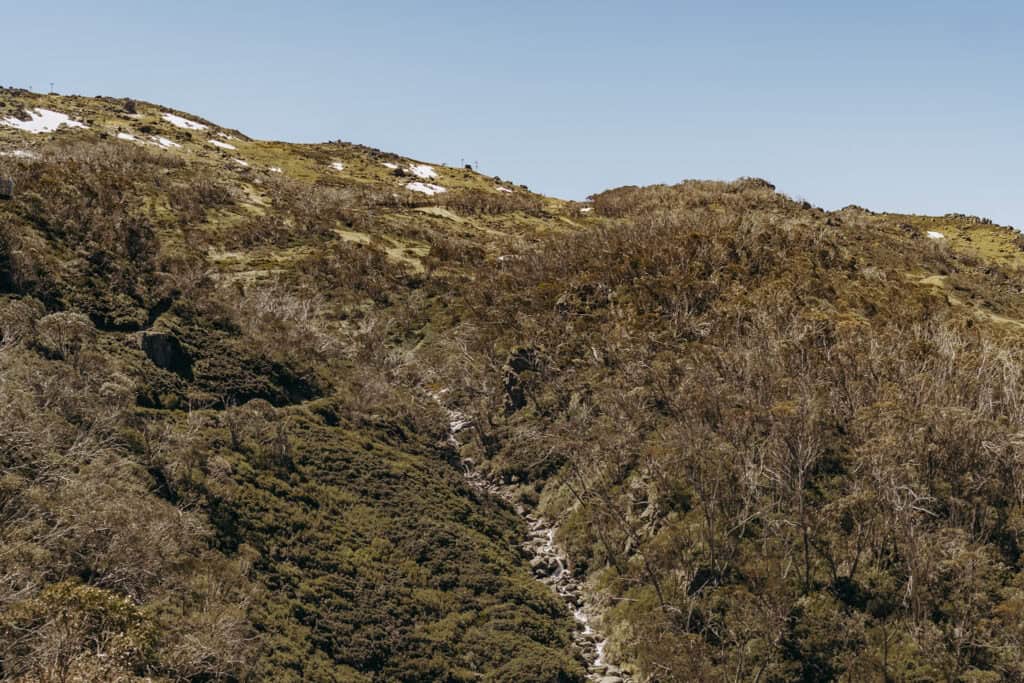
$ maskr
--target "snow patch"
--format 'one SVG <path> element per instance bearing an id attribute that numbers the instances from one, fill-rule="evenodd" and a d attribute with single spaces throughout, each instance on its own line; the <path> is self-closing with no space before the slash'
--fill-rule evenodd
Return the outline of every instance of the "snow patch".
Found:
<path id="1" fill-rule="evenodd" d="M 165 113 L 161 115 L 164 120 L 179 128 L 190 130 L 204 130 L 209 127 L 205 125 L 170 113 Z"/>
<path id="2" fill-rule="evenodd" d="M 26 150 L 14 150 L 9 152 L 0 152 L 0 157 L 10 157 L 24 159 L 38 159 L 40 155 Z"/>
<path id="3" fill-rule="evenodd" d="M 135 136 L 123 132 L 119 132 L 116 137 L 120 140 L 129 141 L 136 141 Z"/>
<path id="4" fill-rule="evenodd" d="M 22 130 L 34 134 L 54 132 L 62 126 L 66 126 L 70 128 L 89 128 L 84 124 L 72 119 L 66 114 L 41 108 L 25 111 L 31 118 L 27 122 L 14 117 L 10 117 L 0 120 L 0 124 Z"/>
<path id="5" fill-rule="evenodd" d="M 330 164 L 331 168 L 339 172 L 344 170 L 344 163 L 335 161 Z"/>
<path id="6" fill-rule="evenodd" d="M 940 232 L 932 231 L 927 231 L 927 237 L 933 239 L 944 239 L 944 234 Z"/>
<path id="7" fill-rule="evenodd" d="M 436 179 L 438 175 L 434 168 L 428 165 L 421 164 L 417 165 L 413 165 L 408 168 L 408 171 L 415 176 L 419 178 L 428 180 L 431 179 Z"/>
<path id="8" fill-rule="evenodd" d="M 268 171 L 275 173 L 283 173 L 283 169 L 279 167 L 273 166 L 275 167 L 269 167 Z"/>
<path id="9" fill-rule="evenodd" d="M 388 162 L 383 162 L 382 165 L 383 166 L 389 169 L 393 170 L 397 170 L 399 167 L 399 165 L 394 163 Z"/>
<path id="10" fill-rule="evenodd" d="M 210 144 L 221 149 L 230 150 L 234 150 L 238 149 L 235 146 L 228 143 L 217 140 L 209 140 Z"/>
<path id="11" fill-rule="evenodd" d="M 513 190 L 510 189 L 505 187 L 499 186 L 495 186 L 495 188 L 498 192 L 509 193 L 513 193 Z"/>
<path id="12" fill-rule="evenodd" d="M 234 158 L 233 161 L 237 164 L 242 167 L 249 167 L 250 165 L 249 163 L 244 160 L 238 158 Z"/>
<path id="13" fill-rule="evenodd" d="M 593 211 L 593 207 L 583 207 L 579 209 L 580 213 L 589 213 Z"/>
<path id="14" fill-rule="evenodd" d="M 180 144 L 163 137 L 155 136 L 151 139 L 158 145 L 165 149 L 179 148 L 183 147 Z"/>
<path id="15" fill-rule="evenodd" d="M 438 194 L 447 192 L 446 188 L 434 184 L 417 182 L 411 182 L 405 186 L 408 190 L 425 194 L 431 196 Z"/>

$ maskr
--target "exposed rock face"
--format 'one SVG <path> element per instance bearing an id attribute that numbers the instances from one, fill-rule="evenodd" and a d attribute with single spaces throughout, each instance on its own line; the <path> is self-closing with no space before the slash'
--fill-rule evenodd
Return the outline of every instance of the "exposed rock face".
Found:
<path id="1" fill-rule="evenodd" d="M 192 372 L 192 360 L 177 338 L 169 332 L 145 332 L 140 335 L 140 347 L 154 364 L 161 368 L 168 370 L 186 378 L 191 378 Z"/>
<path id="2" fill-rule="evenodd" d="M 504 366 L 505 409 L 507 414 L 511 414 L 525 407 L 527 401 L 520 374 L 526 371 L 535 369 L 537 359 L 535 350 L 528 348 L 518 348 L 511 352 Z"/>

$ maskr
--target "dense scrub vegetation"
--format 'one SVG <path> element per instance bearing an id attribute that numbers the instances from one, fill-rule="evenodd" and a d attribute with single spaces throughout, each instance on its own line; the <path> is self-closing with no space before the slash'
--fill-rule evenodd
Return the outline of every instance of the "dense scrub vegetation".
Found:
<path id="1" fill-rule="evenodd" d="M 1024 369 L 1019 297 L 1024 281 L 1017 269 L 995 267 L 857 211 L 838 216 L 797 205 L 756 180 L 612 191 L 593 198 L 597 213 L 615 219 L 569 238 L 552 239 L 458 294 L 475 315 L 457 328 L 464 353 L 448 375 L 464 378 L 463 398 L 482 417 L 479 444 L 498 476 L 523 483 L 525 498 L 542 491 L 545 510 L 562 520 L 561 539 L 607 609 L 605 620 L 616 653 L 653 680 L 1024 680 L 1022 533 L 1021 373 Z M 454 357 L 440 341 L 436 358 Z M 953 296 L 941 283 L 955 281 Z"/>
<path id="2" fill-rule="evenodd" d="M 122 100 L 67 100 L 94 127 L 33 142 L 33 156 L 0 155 L 0 176 L 15 180 L 16 196 L 0 203 L 0 677 L 13 680 L 582 681 L 567 607 L 532 576 L 517 546 L 525 531 L 514 511 L 466 486 L 459 459 L 468 458 L 560 524 L 559 537 L 601 618 L 610 658 L 646 681 L 1024 680 L 1024 574 L 1022 570 L 1024 309 L 1019 236 L 975 218 L 887 216 L 852 207 L 832 214 L 792 200 L 760 180 L 617 189 L 594 196 L 587 211 L 459 170 L 445 169 L 452 191 L 432 198 L 396 191 L 392 156 L 353 145 L 290 146 L 231 138 L 280 174 L 224 162 L 210 146 L 163 128 L 146 103 L 131 103 L 155 134 L 177 135 L 184 153 L 112 140 L 101 124 L 128 111 Z M 457 450 L 438 399 L 473 418 Z M 364 175 L 332 171 L 336 159 Z"/>
<path id="3" fill-rule="evenodd" d="M 272 214 L 244 208 L 245 187 L 209 168 L 154 151 L 95 141 L 51 144 L 42 159 L 0 159 L 0 173 L 15 179 L 18 195 L 0 206 L 0 675 L 13 680 L 289 680 L 332 681 L 523 680 L 523 670 L 571 682 L 583 674 L 571 650 L 571 621 L 558 599 L 532 578 L 516 547 L 522 524 L 510 511 L 470 490 L 451 461 L 445 414 L 429 396 L 397 382 L 395 346 L 404 332 L 386 329 L 379 313 L 417 295 L 418 276 L 387 258 L 385 247 L 339 239 L 333 225 L 375 230 L 358 193 L 332 187 L 302 192 L 269 178 L 264 186 Z M 224 248 L 260 254 L 267 249 L 299 248 L 284 268 L 228 273 L 209 257 Z M 405 316 L 410 331 L 422 312 Z"/>

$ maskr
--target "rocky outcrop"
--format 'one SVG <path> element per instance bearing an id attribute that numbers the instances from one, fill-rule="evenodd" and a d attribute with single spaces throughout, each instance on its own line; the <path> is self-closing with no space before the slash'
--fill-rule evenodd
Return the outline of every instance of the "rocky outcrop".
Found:
<path id="1" fill-rule="evenodd" d="M 168 370 L 188 379 L 192 377 L 192 360 L 177 338 L 169 332 L 157 331 L 140 332 L 139 339 L 140 348 L 154 364 L 163 369 Z"/>
<path id="2" fill-rule="evenodd" d="M 537 362 L 536 351 L 529 348 L 517 348 L 511 352 L 503 368 L 504 374 L 505 408 L 506 414 L 511 414 L 526 406 L 527 401 L 521 374 L 529 370 L 534 370 Z"/>

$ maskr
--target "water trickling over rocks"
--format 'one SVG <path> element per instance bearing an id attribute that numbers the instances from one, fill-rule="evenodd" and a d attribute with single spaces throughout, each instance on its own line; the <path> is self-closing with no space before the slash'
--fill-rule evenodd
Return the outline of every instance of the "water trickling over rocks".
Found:
<path id="1" fill-rule="evenodd" d="M 599 683 L 629 683 L 633 677 L 605 660 L 606 638 L 593 628 L 593 608 L 588 604 L 581 583 L 569 569 L 567 557 L 555 541 L 557 526 L 515 499 L 514 487 L 501 484 L 488 479 L 471 460 L 462 460 L 464 475 L 470 486 L 480 493 L 500 498 L 513 508 L 527 523 L 528 535 L 520 544 L 527 556 L 534 576 L 561 597 L 575 618 L 576 626 L 574 641 L 580 657 L 586 666 L 589 680 Z M 449 441 L 455 447 L 460 446 L 457 434 L 472 423 L 466 415 L 449 409 Z"/>

